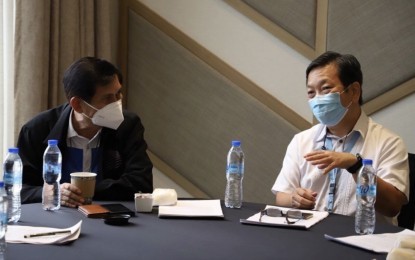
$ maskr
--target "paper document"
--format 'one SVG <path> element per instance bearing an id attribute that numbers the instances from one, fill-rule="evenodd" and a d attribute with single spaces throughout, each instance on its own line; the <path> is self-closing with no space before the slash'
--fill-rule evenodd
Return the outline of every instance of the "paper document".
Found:
<path id="1" fill-rule="evenodd" d="M 222 218 L 224 217 L 220 203 L 220 200 L 178 200 L 175 206 L 159 206 L 159 217 L 207 217 Z"/>
<path id="2" fill-rule="evenodd" d="M 307 229 L 314 225 L 328 216 L 328 212 L 322 211 L 301 210 L 289 208 L 279 207 L 267 205 L 266 208 L 277 208 L 282 210 L 282 212 L 286 212 L 289 210 L 297 210 L 303 213 L 310 213 L 314 215 L 308 219 L 301 219 L 292 224 L 287 223 L 286 217 L 275 217 L 263 215 L 261 221 L 259 221 L 261 213 L 259 212 L 252 216 L 247 219 L 241 219 L 240 222 L 244 224 L 262 225 L 271 226 L 282 226 L 287 227 Z"/>
<path id="3" fill-rule="evenodd" d="M 75 240 L 79 237 L 81 229 L 82 220 L 78 222 L 78 223 L 71 227 L 64 229 L 45 227 L 22 226 L 18 225 L 8 225 L 6 235 L 6 242 L 11 243 L 18 243 L 41 244 L 62 244 L 71 241 Z"/>
<path id="4" fill-rule="evenodd" d="M 387 233 L 379 234 L 363 235 L 359 235 L 343 237 L 333 237 L 329 235 L 325 234 L 325 238 L 331 240 L 341 243 L 361 248 L 371 251 L 379 253 L 388 253 L 394 248 L 395 242 L 399 239 L 400 235 L 411 235 L 415 237 L 415 232 L 407 229 L 397 233 Z"/>

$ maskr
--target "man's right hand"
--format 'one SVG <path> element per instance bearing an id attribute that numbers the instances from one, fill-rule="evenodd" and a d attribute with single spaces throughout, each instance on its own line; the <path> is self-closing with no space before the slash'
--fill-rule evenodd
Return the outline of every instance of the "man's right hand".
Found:
<path id="1" fill-rule="evenodd" d="M 73 207 L 73 208 L 78 206 L 83 205 L 84 201 L 83 197 L 81 196 L 82 192 L 80 189 L 73 185 L 69 183 L 64 183 L 60 185 L 61 191 L 61 205 L 64 206 L 69 207 Z"/>
<path id="2" fill-rule="evenodd" d="M 314 209 L 316 203 L 316 199 L 317 193 L 309 189 L 300 188 L 296 188 L 294 192 L 292 194 L 291 201 L 291 205 L 293 208 L 306 209 Z"/>

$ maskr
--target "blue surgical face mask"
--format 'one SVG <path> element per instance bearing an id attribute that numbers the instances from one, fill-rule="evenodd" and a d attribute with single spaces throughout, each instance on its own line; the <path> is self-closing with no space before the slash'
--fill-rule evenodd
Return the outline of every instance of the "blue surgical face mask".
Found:
<path id="1" fill-rule="evenodd" d="M 317 95 L 313 98 L 308 101 L 311 109 L 314 115 L 319 122 L 327 126 L 334 126 L 338 124 L 343 118 L 347 112 L 348 109 L 352 102 L 345 108 L 341 103 L 340 96 L 344 91 L 340 93 L 339 92 L 329 93 L 325 95 Z"/>

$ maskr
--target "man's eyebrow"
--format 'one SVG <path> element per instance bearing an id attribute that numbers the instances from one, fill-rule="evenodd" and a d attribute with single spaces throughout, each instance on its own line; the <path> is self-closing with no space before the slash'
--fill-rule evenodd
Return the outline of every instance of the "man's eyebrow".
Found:
<path id="1" fill-rule="evenodd" d="M 316 85 L 317 86 L 323 85 L 327 83 L 328 81 L 328 79 L 324 78 L 320 80 L 319 80 Z M 309 88 L 313 87 L 309 85 L 309 83 L 308 81 L 306 87 Z"/>
<path id="2" fill-rule="evenodd" d="M 102 96 L 104 99 L 107 98 L 109 98 L 119 93 L 120 92 L 115 92 L 117 93 L 108 93 Z"/>

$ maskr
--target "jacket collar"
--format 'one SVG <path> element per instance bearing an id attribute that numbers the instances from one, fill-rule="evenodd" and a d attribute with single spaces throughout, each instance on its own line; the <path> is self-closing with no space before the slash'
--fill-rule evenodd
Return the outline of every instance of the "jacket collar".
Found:
<path id="1" fill-rule="evenodd" d="M 49 134 L 43 142 L 47 145 L 48 141 L 48 140 L 52 139 L 61 140 L 66 140 L 68 125 L 69 121 L 69 117 L 72 109 L 70 105 L 66 104 L 65 106 L 64 104 L 63 110 L 58 120 L 54 126 L 51 130 Z M 60 145 L 66 145 L 66 141 L 65 144 L 60 143 Z"/>

